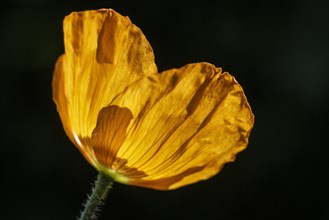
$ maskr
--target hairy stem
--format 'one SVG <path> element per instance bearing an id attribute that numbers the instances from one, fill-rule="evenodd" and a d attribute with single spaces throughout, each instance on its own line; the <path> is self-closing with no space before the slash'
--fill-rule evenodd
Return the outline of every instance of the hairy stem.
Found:
<path id="1" fill-rule="evenodd" d="M 96 219 L 96 215 L 99 210 L 100 206 L 103 205 L 103 202 L 107 195 L 113 184 L 113 179 L 108 175 L 102 172 L 99 172 L 90 196 L 89 196 L 79 219 L 80 220 L 91 220 Z"/>

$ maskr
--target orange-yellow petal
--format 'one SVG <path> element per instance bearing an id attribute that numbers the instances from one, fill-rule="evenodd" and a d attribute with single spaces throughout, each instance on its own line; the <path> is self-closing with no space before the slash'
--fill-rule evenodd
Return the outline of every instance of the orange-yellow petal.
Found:
<path id="1" fill-rule="evenodd" d="M 162 73 L 154 77 L 141 80 L 132 85 L 114 100 L 111 104 L 130 110 L 133 116 L 121 146 L 115 156 L 126 162 L 114 168 L 120 173 L 121 172 L 129 178 L 129 184 L 163 190 L 176 188 L 208 178 L 218 173 L 225 163 L 233 160 L 236 154 L 247 146 L 248 138 L 254 122 L 253 114 L 241 87 L 229 73 L 221 73 L 221 69 L 206 63 L 188 64 L 180 69 L 173 69 Z M 126 172 L 128 167 L 130 171 Z"/>
<path id="2" fill-rule="evenodd" d="M 99 112 L 105 107 L 120 93 L 125 90 L 127 86 L 143 77 L 156 74 L 157 70 L 154 60 L 154 55 L 151 47 L 143 34 L 139 28 L 132 24 L 129 18 L 122 16 L 113 10 L 107 9 L 94 11 L 74 12 L 65 17 L 63 25 L 64 29 L 64 34 L 65 54 L 60 57 L 57 62 L 55 67 L 53 81 L 53 98 L 57 106 L 65 131 L 70 138 L 92 164 L 95 165 L 91 150 L 88 142 L 96 125 Z"/>

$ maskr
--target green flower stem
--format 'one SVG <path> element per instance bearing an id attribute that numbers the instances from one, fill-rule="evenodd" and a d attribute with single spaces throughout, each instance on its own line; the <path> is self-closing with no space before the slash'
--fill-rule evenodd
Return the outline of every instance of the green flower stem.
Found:
<path id="1" fill-rule="evenodd" d="M 87 200 L 86 204 L 84 205 L 84 209 L 81 214 L 79 220 L 89 220 L 96 219 L 96 215 L 99 210 L 100 205 L 101 206 L 109 191 L 112 187 L 113 183 L 113 179 L 108 175 L 102 172 L 99 172 L 99 173 L 96 180 L 91 194 Z"/>

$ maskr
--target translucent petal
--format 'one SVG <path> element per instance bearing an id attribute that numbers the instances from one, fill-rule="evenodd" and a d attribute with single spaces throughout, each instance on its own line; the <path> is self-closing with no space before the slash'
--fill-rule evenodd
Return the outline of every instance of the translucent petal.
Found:
<path id="1" fill-rule="evenodd" d="M 132 24 L 128 17 L 125 17 L 112 10 L 103 9 L 95 11 L 74 12 L 65 17 L 63 25 L 64 29 L 64 34 L 65 54 L 60 57 L 56 64 L 53 80 L 53 98 L 57 105 L 57 109 L 59 113 L 64 127 L 67 134 L 77 147 L 86 151 L 90 151 L 88 141 L 97 122 L 97 118 L 100 110 L 107 106 L 118 94 L 125 90 L 127 86 L 145 76 L 156 74 L 157 70 L 152 49 L 145 37 L 139 28 Z"/>
<path id="2" fill-rule="evenodd" d="M 155 77 L 142 80 L 132 85 L 111 103 L 128 109 L 133 113 L 133 118 L 126 135 L 125 139 L 116 155 L 119 158 L 125 161 L 124 166 L 133 169 L 140 174 L 144 173 L 143 177 L 136 178 L 130 177 L 129 184 L 159 189 L 172 189 L 208 178 L 218 173 L 224 163 L 232 161 L 236 154 L 247 146 L 249 134 L 253 125 L 253 115 L 242 89 L 232 76 L 227 73 L 221 74 L 221 69 L 217 68 L 210 64 L 204 63 L 198 63 L 185 66 L 179 69 L 169 70 Z M 135 173 L 125 173 L 128 177 Z"/>

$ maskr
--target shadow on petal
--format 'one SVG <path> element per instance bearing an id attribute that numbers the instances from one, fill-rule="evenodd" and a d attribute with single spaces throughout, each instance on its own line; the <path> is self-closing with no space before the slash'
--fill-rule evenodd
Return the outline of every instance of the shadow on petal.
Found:
<path id="1" fill-rule="evenodd" d="M 204 169 L 204 166 L 195 166 L 197 167 L 192 167 L 183 172 L 173 176 L 157 179 L 153 180 L 133 179 L 129 180 L 128 184 L 144 187 L 151 188 L 159 190 L 166 190 L 173 189 L 175 188 L 171 188 L 172 185 L 180 181 L 185 177 L 195 173 L 199 172 Z"/>
<path id="2" fill-rule="evenodd" d="M 91 144 L 93 148 L 95 156 L 100 164 L 105 167 L 112 169 L 116 169 L 114 161 L 115 161 L 117 153 L 119 149 L 126 137 L 126 132 L 129 125 L 133 117 L 131 111 L 127 108 L 121 108 L 117 106 L 113 105 L 103 108 L 100 112 L 98 118 L 97 124 L 93 132 L 91 140 Z M 118 163 L 121 167 L 120 163 Z"/>

